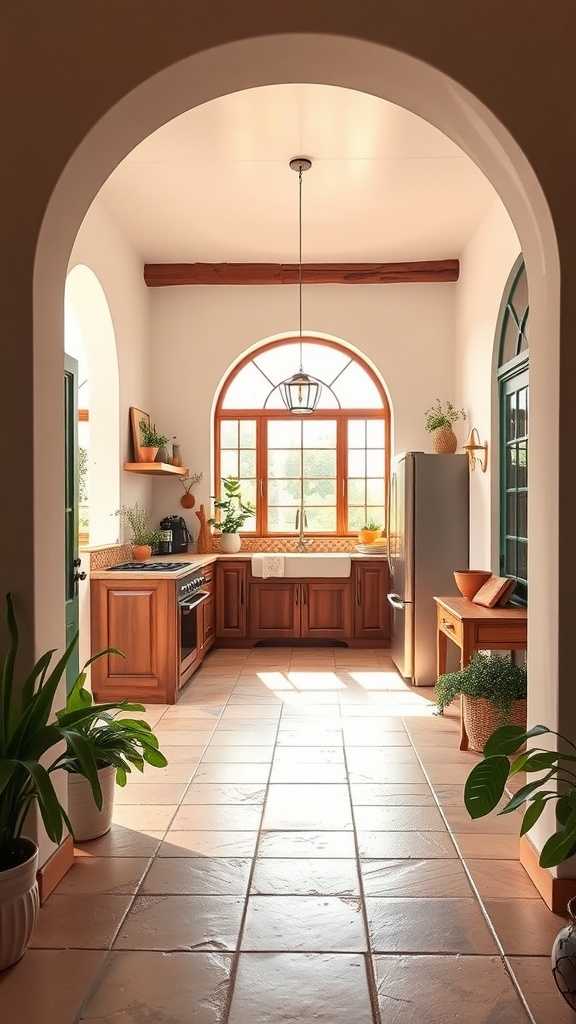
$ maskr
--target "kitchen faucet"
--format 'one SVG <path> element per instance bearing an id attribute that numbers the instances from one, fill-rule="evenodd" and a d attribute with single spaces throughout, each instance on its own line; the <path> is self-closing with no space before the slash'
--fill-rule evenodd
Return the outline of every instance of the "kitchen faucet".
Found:
<path id="1" fill-rule="evenodd" d="M 296 516 L 295 529 L 299 532 L 297 548 L 298 552 L 306 552 L 308 541 L 304 536 L 304 528 L 308 526 L 307 517 L 302 504 L 298 510 L 297 508 Z"/>

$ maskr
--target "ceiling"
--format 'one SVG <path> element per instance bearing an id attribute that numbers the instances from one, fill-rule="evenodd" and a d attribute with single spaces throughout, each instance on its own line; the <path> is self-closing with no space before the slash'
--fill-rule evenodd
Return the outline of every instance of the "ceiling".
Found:
<path id="1" fill-rule="evenodd" d="M 169 122 L 139 145 L 117 168 L 100 192 L 107 206 L 127 232 L 144 260 L 151 262 L 174 261 L 297 261 L 297 177 L 288 167 L 290 158 L 301 153 L 312 157 L 314 167 L 303 177 L 304 259 L 308 261 L 381 261 L 457 257 L 497 193 L 476 166 L 448 137 L 414 114 L 378 98 L 337 87 L 295 84 L 252 89 L 214 100 Z"/>

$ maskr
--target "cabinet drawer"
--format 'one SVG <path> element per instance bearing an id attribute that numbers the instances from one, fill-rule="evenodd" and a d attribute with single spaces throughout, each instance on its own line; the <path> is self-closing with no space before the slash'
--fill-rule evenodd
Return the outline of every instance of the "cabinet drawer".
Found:
<path id="1" fill-rule="evenodd" d="M 492 646 L 502 646 L 503 649 L 510 649 L 510 646 L 514 644 L 525 645 L 527 640 L 527 628 L 525 624 L 489 623 L 484 624 L 478 624 L 476 628 L 476 644 L 480 645 L 484 644 L 488 650 Z"/>
<path id="2" fill-rule="evenodd" d="M 442 607 L 438 607 L 438 628 L 446 635 L 453 639 L 459 644 L 462 639 L 462 621 Z"/>

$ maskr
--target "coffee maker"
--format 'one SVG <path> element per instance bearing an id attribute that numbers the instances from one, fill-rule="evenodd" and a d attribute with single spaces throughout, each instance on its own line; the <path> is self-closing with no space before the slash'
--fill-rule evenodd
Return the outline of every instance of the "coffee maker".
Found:
<path id="1" fill-rule="evenodd" d="M 167 554 L 171 554 L 187 552 L 192 538 L 186 522 L 183 517 L 174 515 L 163 518 L 160 523 L 160 530 L 170 534 L 170 538 L 161 542 L 162 553 Z"/>

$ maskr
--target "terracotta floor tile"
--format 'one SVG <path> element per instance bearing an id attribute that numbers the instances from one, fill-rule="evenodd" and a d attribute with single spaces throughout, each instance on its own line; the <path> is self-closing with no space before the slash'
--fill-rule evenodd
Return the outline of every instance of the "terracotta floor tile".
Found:
<path id="1" fill-rule="evenodd" d="M 418 766 L 417 757 L 413 749 L 409 746 L 381 747 L 367 747 L 347 745 L 346 754 L 346 760 L 350 770 L 377 770 L 382 766 Z"/>
<path id="2" fill-rule="evenodd" d="M 268 780 L 270 769 L 270 763 L 264 764 L 201 764 L 194 778 L 194 783 L 256 783 L 265 784 Z"/>
<path id="3" fill-rule="evenodd" d="M 521 988 L 529 1006 L 538 1024 L 574 1024 L 574 1013 L 559 993 L 552 975 L 549 956 L 543 957 L 514 957 L 510 958 L 511 967 Z"/>
<path id="4" fill-rule="evenodd" d="M 344 785 L 309 785 L 288 784 L 284 785 L 270 785 L 262 825 L 265 830 L 313 829 L 320 830 L 351 830 L 353 826 L 348 787 Z"/>
<path id="5" fill-rule="evenodd" d="M 39 950 L 29 949 L 23 958 L 12 968 L 0 974 L 0 1019 L 8 1024 L 75 1024 L 82 1003 L 104 961 L 105 953 L 89 950 Z"/>
<path id="6" fill-rule="evenodd" d="M 136 830 L 145 829 L 159 830 L 168 828 L 177 809 L 177 805 L 126 805 L 114 804 L 113 819 L 114 823 Z"/>
<path id="7" fill-rule="evenodd" d="M 211 747 L 218 746 L 240 746 L 245 747 L 250 746 L 268 746 L 274 743 L 276 736 L 276 725 L 268 728 L 234 729 L 223 728 L 215 730 L 211 743 Z"/>
<path id="8" fill-rule="evenodd" d="M 298 764 L 344 764 L 344 755 L 342 746 L 336 747 L 321 747 L 307 746 L 299 747 L 295 746 L 293 747 L 277 747 L 274 756 L 274 763 L 287 765 Z"/>
<path id="9" fill-rule="evenodd" d="M 348 707 L 345 711 L 345 717 L 343 717 L 343 728 L 346 733 L 351 732 L 357 729 L 362 731 L 363 737 L 367 735 L 371 732 L 375 732 L 380 735 L 387 732 L 401 733 L 404 737 L 408 737 L 403 723 L 400 718 L 389 716 L 377 715 L 372 708 L 369 722 L 364 715 L 354 716 L 354 709 Z M 359 745 L 362 745 L 363 740 L 362 738 Z"/>
<path id="10" fill-rule="evenodd" d="M 187 790 L 183 804 L 225 804 L 238 805 L 263 804 L 267 786 L 259 784 L 236 783 L 209 783 L 195 782 Z"/>
<path id="11" fill-rule="evenodd" d="M 352 859 L 329 859 L 311 858 L 305 859 L 259 858 L 256 863 L 251 893 L 258 895 L 356 896 L 360 893 L 356 862 Z"/>
<path id="12" fill-rule="evenodd" d="M 522 814 L 514 813 L 503 815 L 495 813 L 490 814 L 478 819 L 470 819 L 466 806 L 460 807 L 446 807 L 444 811 L 449 825 L 452 831 L 462 834 L 468 833 L 473 834 L 503 834 L 519 836 L 522 818 Z"/>
<path id="13" fill-rule="evenodd" d="M 400 730 L 389 731 L 383 730 L 379 725 L 345 725 L 343 731 L 345 744 L 349 746 L 362 747 L 368 749 L 383 747 L 411 747 L 410 740 L 406 733 Z"/>
<path id="14" fill-rule="evenodd" d="M 164 768 L 157 768 L 149 765 L 145 765 L 143 773 L 133 770 L 128 779 L 127 786 L 142 785 L 147 785 L 153 783 L 188 783 L 194 775 L 199 765 L 199 761 L 195 761 L 188 763 L 171 762 Z M 118 795 L 118 789 L 115 794 Z"/>
<path id="15" fill-rule="evenodd" d="M 165 714 L 155 729 L 156 733 L 191 733 L 191 742 L 203 742 L 200 738 L 211 734 L 218 721 L 218 714 L 207 717 L 205 712 L 204 717 L 192 716 L 189 712 L 194 710 L 194 706 L 184 706 L 182 710 L 188 710 L 188 716 L 184 717 L 177 705 L 175 709 L 181 713 L 171 715 Z"/>
<path id="16" fill-rule="evenodd" d="M 195 830 L 254 830 L 259 828 L 262 815 L 262 807 L 258 805 L 182 805 L 177 811 L 171 827 L 178 830 L 190 829 Z"/>
<path id="17" fill-rule="evenodd" d="M 247 893 L 251 862 L 251 858 L 216 858 L 202 857 L 194 858 L 156 858 L 146 877 L 140 893 L 144 895 L 228 895 L 241 896 Z"/>
<path id="18" fill-rule="evenodd" d="M 441 748 L 434 746 L 420 746 L 416 741 L 413 746 L 418 750 L 419 756 L 426 768 L 433 766 L 443 765 L 448 766 L 453 765 L 465 767 L 469 772 L 481 759 L 481 757 L 470 752 L 460 751 L 457 744 L 452 749 L 448 748 Z"/>
<path id="19" fill-rule="evenodd" d="M 354 836 L 352 832 L 334 831 L 316 831 L 312 830 L 302 831 L 278 831 L 262 832 L 258 847 L 258 857 L 265 858 L 354 858 L 355 854 Z"/>
<path id="20" fill-rule="evenodd" d="M 519 854 L 519 838 L 514 835 L 496 835 L 474 834 L 454 833 L 454 839 L 464 858 L 487 859 L 505 859 L 518 860 Z"/>
<path id="21" fill-rule="evenodd" d="M 245 951 L 334 952 L 361 952 L 367 949 L 360 898 L 348 898 L 301 896 L 251 896 L 249 900 L 241 948 Z"/>
<path id="22" fill-rule="evenodd" d="M 113 824 L 111 830 L 103 836 L 94 840 L 75 844 L 75 857 L 143 857 L 148 858 L 154 856 L 158 849 L 166 830 L 138 830 L 125 826 Z"/>
<path id="23" fill-rule="evenodd" d="M 353 806 L 386 806 L 390 807 L 397 806 L 435 806 L 434 798 L 427 784 L 377 783 L 371 784 L 357 784 L 351 786 L 351 797 Z"/>
<path id="24" fill-rule="evenodd" d="M 438 801 L 442 807 L 453 807 L 460 808 L 464 806 L 464 784 L 435 783 L 432 788 Z"/>
<path id="25" fill-rule="evenodd" d="M 187 830 L 183 831 L 172 829 L 166 833 L 165 841 L 160 846 L 158 856 L 162 858 L 179 857 L 252 857 L 255 851 L 258 837 L 257 831 L 228 831 L 224 830 L 204 831 Z"/>
<path id="26" fill-rule="evenodd" d="M 362 956 L 346 954 L 322 954 L 288 953 L 249 954 L 241 953 L 230 1012 L 229 1024 L 302 1024 L 352 1024 L 372 1024 L 372 1016 L 365 964 Z"/>
<path id="27" fill-rule="evenodd" d="M 391 807 L 379 806 L 355 806 L 354 816 L 357 829 L 365 830 L 400 831 L 404 832 L 411 831 L 430 831 L 439 832 L 446 831 L 444 820 L 436 807 L 415 807 L 395 806 Z"/>
<path id="28" fill-rule="evenodd" d="M 212 730 L 184 730 L 181 723 L 178 723 L 178 729 L 157 730 L 156 733 L 160 749 L 163 751 L 165 746 L 203 747 L 209 742 L 212 736 Z"/>
<path id="29" fill-rule="evenodd" d="M 219 723 L 223 724 L 226 722 L 234 723 L 235 728 L 239 728 L 239 723 L 245 720 L 252 721 L 258 720 L 264 722 L 272 721 L 275 722 L 280 718 L 281 710 L 279 706 L 272 705 L 262 705 L 258 704 L 252 705 L 228 705 L 222 715 Z"/>
<path id="30" fill-rule="evenodd" d="M 342 744 L 342 732 L 338 729 L 309 729 L 301 728 L 293 729 L 287 728 L 279 731 L 277 743 L 278 747 L 299 747 L 308 746 L 312 747 L 325 746 L 337 746 Z"/>
<path id="31" fill-rule="evenodd" d="M 480 954 L 495 953 L 497 947 L 485 921 L 478 903 L 474 898 L 460 899 L 387 898 L 367 897 L 366 903 L 371 945 L 374 952 Z"/>
<path id="32" fill-rule="evenodd" d="M 382 762 L 349 769 L 349 779 L 352 784 L 393 783 L 399 782 L 414 783 L 425 783 L 426 779 L 420 767 L 415 764 L 386 763 Z"/>
<path id="33" fill-rule="evenodd" d="M 384 1024 L 413 1024 L 417 1021 L 424 1021 L 428 1024 L 492 1024 L 527 1024 L 528 1018 L 504 965 L 497 956 L 375 956 L 374 962 L 380 1010 Z"/>
<path id="34" fill-rule="evenodd" d="M 160 746 L 168 762 L 168 765 L 183 764 L 199 764 L 204 750 L 204 746 L 173 746 L 169 744 L 164 744 Z"/>
<path id="35" fill-rule="evenodd" d="M 420 859 L 457 858 L 457 852 L 447 832 L 403 832 L 365 831 L 359 830 L 358 835 L 358 844 L 361 858 L 394 859 Z"/>
<path id="36" fill-rule="evenodd" d="M 517 861 L 506 859 L 501 860 L 469 859 L 466 863 L 481 898 L 524 898 L 541 899 L 540 894 L 532 882 L 521 864 Z"/>
<path id="37" fill-rule="evenodd" d="M 432 764 L 426 766 L 426 772 L 432 784 L 439 783 L 459 784 L 464 784 L 469 775 L 473 765 L 449 764 Z"/>
<path id="38" fill-rule="evenodd" d="M 185 704 L 178 704 L 168 708 L 162 719 L 164 723 L 174 720 L 200 719 L 214 724 L 219 718 L 226 704 L 216 705 L 206 705 L 208 706 Z"/>
<path id="39" fill-rule="evenodd" d="M 242 763 L 269 764 L 272 760 L 274 748 L 270 745 L 266 746 L 214 746 L 210 745 L 206 750 L 201 760 L 203 764 L 213 763 L 218 764 Z"/>
<path id="40" fill-rule="evenodd" d="M 214 949 L 218 951 L 234 950 L 236 946 L 244 903 L 243 899 L 232 896 L 140 896 L 136 898 L 115 942 L 115 949 L 141 949 L 162 950 L 172 952 Z"/>
<path id="41" fill-rule="evenodd" d="M 96 898 L 88 898 L 84 895 L 60 895 L 56 891 L 41 908 L 37 926 L 32 937 L 31 948 L 42 948 L 108 949 L 111 944 L 126 912 L 131 904 L 132 897 L 125 895 L 100 895 Z"/>
<path id="42" fill-rule="evenodd" d="M 150 864 L 150 860 L 145 858 L 115 857 L 84 857 L 76 857 L 74 864 L 61 881 L 57 890 L 59 895 L 80 894 L 92 895 L 101 894 L 135 894 Z"/>
<path id="43" fill-rule="evenodd" d="M 270 783 L 283 784 L 295 783 L 310 784 L 323 784 L 346 783 L 347 779 L 345 764 L 287 764 L 274 762 L 270 778 Z"/>
<path id="44" fill-rule="evenodd" d="M 566 918 L 550 911 L 542 900 L 530 899 L 488 899 L 484 901 L 486 909 L 506 954 L 518 956 L 549 956 L 556 934 L 566 925 Z"/>
<path id="45" fill-rule="evenodd" d="M 409 859 L 399 860 L 362 860 L 361 866 L 365 896 L 416 897 L 471 897 L 473 894 L 464 869 L 460 861 L 456 859 L 438 859 L 424 860 Z"/>
<path id="46" fill-rule="evenodd" d="M 150 804 L 161 805 L 175 805 L 181 800 L 186 790 L 186 783 L 171 782 L 167 783 L 162 782 L 138 783 L 134 786 L 130 780 L 126 787 L 117 787 L 115 793 L 115 805 L 146 805 Z"/>
<path id="47" fill-rule="evenodd" d="M 232 960 L 230 955 L 211 952 L 190 954 L 139 951 L 135 952 L 112 952 L 100 984 L 86 1006 L 80 1022 L 97 1022 L 101 1024 L 142 1024 L 146 1021 L 173 1024 L 222 1024 Z"/>

